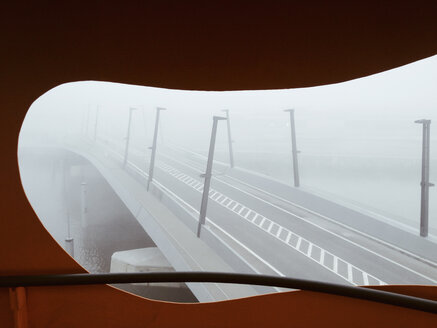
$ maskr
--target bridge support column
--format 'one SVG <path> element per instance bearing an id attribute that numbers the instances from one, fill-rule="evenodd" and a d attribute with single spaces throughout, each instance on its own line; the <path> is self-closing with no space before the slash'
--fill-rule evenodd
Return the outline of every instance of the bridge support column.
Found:
<path id="1" fill-rule="evenodd" d="M 67 237 L 65 240 L 65 249 L 70 256 L 74 258 L 74 239 L 70 237 Z"/>
<path id="2" fill-rule="evenodd" d="M 88 225 L 88 218 L 87 197 L 87 183 L 82 181 L 80 190 L 81 196 L 81 224 L 82 228 L 86 228 Z"/>

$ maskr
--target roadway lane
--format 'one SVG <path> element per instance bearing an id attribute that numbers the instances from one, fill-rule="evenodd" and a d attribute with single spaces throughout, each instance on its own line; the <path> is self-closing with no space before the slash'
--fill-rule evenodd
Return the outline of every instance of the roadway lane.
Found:
<path id="1" fill-rule="evenodd" d="M 338 283 L 347 283 L 346 280 L 330 271 L 326 270 L 320 270 L 321 268 L 318 264 L 294 249 L 288 246 L 283 242 L 267 233 L 262 229 L 243 219 L 233 211 L 210 199 L 207 213 L 208 219 L 212 221 L 243 244 L 247 246 L 254 252 L 286 276 L 327 281 Z M 158 166 L 156 172 L 156 180 L 169 189 L 178 195 L 186 202 L 198 210 L 199 210 L 201 199 L 201 191 L 196 191 L 194 187 L 188 184 L 195 183 L 190 180 L 182 181 L 186 177 L 177 178 L 169 174 Z"/>
<path id="2" fill-rule="evenodd" d="M 210 194 L 208 213 L 210 219 L 246 245 L 253 251 L 284 274 L 296 277 L 316 279 L 333 282 L 359 284 L 407 284 L 411 283 L 428 284 L 436 284 L 435 269 L 420 262 L 420 271 L 411 269 L 411 263 L 407 266 L 398 262 L 400 255 L 396 250 L 394 260 L 345 237 L 352 233 L 329 222 L 330 229 L 310 221 L 320 221 L 320 218 L 288 204 L 231 178 L 222 175 L 214 177 L 212 187 L 215 191 Z M 199 209 L 203 181 L 199 178 L 201 163 L 193 163 L 182 156 L 175 160 L 161 154 L 157 166 L 156 179 L 178 195 L 194 208 Z M 143 152 L 133 150 L 129 159 L 147 170 L 146 159 Z M 417 263 L 412 258 L 404 256 L 406 261 Z M 383 245 L 377 245 L 380 249 Z"/>
<path id="3" fill-rule="evenodd" d="M 392 259 L 356 242 L 344 237 L 344 235 L 351 235 L 350 231 L 342 231 L 342 235 L 338 233 L 339 226 L 335 226 L 334 232 L 324 227 L 307 222 L 315 215 L 304 213 L 307 221 L 302 221 L 302 212 L 298 217 L 282 204 L 278 205 L 273 202 L 262 200 L 257 196 L 238 187 L 225 181 L 226 176 L 217 176 L 213 181 L 213 187 L 234 200 L 242 204 L 254 211 L 274 220 L 280 227 L 284 227 L 325 250 L 337 255 L 348 263 L 372 273 L 381 280 L 391 284 L 407 284 L 411 283 L 424 284 L 436 284 L 435 268 L 407 256 L 403 256 L 406 264 L 399 262 L 402 254 L 391 249 L 388 250 L 396 256 Z M 165 160 L 180 170 L 194 176 L 202 172 L 192 165 L 165 157 Z M 352 281 L 359 284 L 366 283 L 358 277 Z M 385 248 L 380 243 L 372 247 Z M 353 277 L 358 275 L 354 275 L 355 268 L 352 268 Z M 410 268 L 414 261 L 414 269 Z M 367 245 L 371 242 L 366 239 Z M 230 204 L 231 209 L 235 206 Z"/>
<path id="4" fill-rule="evenodd" d="M 249 248 L 266 262 L 268 263 L 284 276 L 288 276 L 347 284 L 348 282 L 345 278 L 328 270 L 321 270 L 317 262 L 290 247 L 289 245 L 270 235 L 259 227 L 251 224 L 229 209 L 210 199 L 208 211 L 208 218 L 238 241 Z M 158 161 L 155 171 L 155 179 L 162 185 L 176 194 L 192 207 L 199 210 L 201 199 L 201 191 L 198 190 L 202 185 L 201 181 L 181 174 L 169 175 L 167 170 L 162 168 L 164 164 Z M 139 167 L 145 167 L 144 159 L 140 153 L 132 152 L 129 161 Z M 147 167 L 143 170 L 147 171 Z"/>

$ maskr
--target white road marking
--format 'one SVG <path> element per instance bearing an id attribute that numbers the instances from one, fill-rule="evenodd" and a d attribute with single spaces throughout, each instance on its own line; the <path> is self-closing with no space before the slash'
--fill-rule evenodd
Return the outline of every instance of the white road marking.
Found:
<path id="1" fill-rule="evenodd" d="M 333 259 L 333 270 L 338 273 L 338 257 L 334 256 Z"/>
<path id="2" fill-rule="evenodd" d="M 193 180 L 189 183 L 187 184 L 191 187 L 195 187 L 193 186 L 197 185 L 197 181 Z"/>
<path id="3" fill-rule="evenodd" d="M 266 219 L 265 217 L 262 217 L 262 219 L 260 223 L 257 225 L 260 227 L 262 227 L 263 224 Z"/>
<path id="4" fill-rule="evenodd" d="M 347 267 L 348 271 L 347 272 L 348 276 L 348 280 L 351 281 L 353 281 L 352 270 L 352 266 L 348 263 L 347 262 Z"/>
<path id="5" fill-rule="evenodd" d="M 308 255 L 309 251 L 303 252 L 300 248 L 302 241 L 303 240 L 308 243 L 312 250 L 314 244 L 300 236 L 295 234 L 298 239 L 297 245 L 294 247 L 288 243 L 287 244 L 304 255 L 308 258 L 318 263 L 329 270 L 333 272 L 344 279 L 353 284 L 356 285 L 356 283 L 347 279 L 347 278 L 342 276 L 338 271 L 338 264 L 337 262 L 339 258 L 335 255 L 323 249 L 320 246 L 314 245 L 319 248 L 323 251 L 330 254 L 334 260 L 334 269 L 331 269 L 327 266 L 321 261 L 317 261 L 317 260 Z M 279 237 L 270 233 L 270 231 L 273 225 L 273 221 L 272 221 L 264 217 L 258 225 L 261 229 L 266 230 L 271 235 L 283 242 Z M 249 211 L 251 211 L 242 205 L 240 203 L 241 207 L 237 214 L 244 218 L 244 217 L 240 215 L 242 211 L 246 209 Z M 270 222 L 268 229 L 263 228 L 263 224 L 264 224 L 266 220 Z M 384 282 L 377 278 L 373 276 L 369 275 L 370 276 L 381 284 L 385 284 Z M 213 200 L 218 201 L 222 197 L 224 197 L 221 193 L 220 196 Z M 353 266 L 357 271 L 364 272 L 364 271 L 354 266 Z M 278 226 L 285 230 L 289 230 L 279 225 Z M 353 265 L 343 260 L 342 261 L 344 262 L 352 266 Z M 170 174 L 174 177 L 176 175 Z M 169 172 L 168 170 L 165 171 Z"/>
<path id="6" fill-rule="evenodd" d="M 259 215 L 258 213 L 254 212 L 255 214 L 253 218 L 251 220 L 252 224 L 254 222 Z"/>
<path id="7" fill-rule="evenodd" d="M 276 237 L 280 238 L 279 237 L 283 229 L 282 225 L 281 227 L 280 225 L 279 228 L 276 234 Z"/>
<path id="8" fill-rule="evenodd" d="M 369 281 L 367 273 L 363 272 L 362 271 L 363 281 L 364 285 L 369 285 Z"/>
<path id="9" fill-rule="evenodd" d="M 298 240 L 296 245 L 296 249 L 300 250 L 300 247 L 302 239 L 301 237 L 298 237 Z"/>
<path id="10" fill-rule="evenodd" d="M 234 237 L 207 217 L 206 218 L 208 224 L 212 225 L 224 233 L 228 237 L 243 248 L 253 256 L 265 265 L 279 276 L 286 277 L 283 273 L 277 269 L 267 261 L 254 252 L 247 246 L 238 240 Z M 175 198 L 177 199 L 187 207 L 189 208 L 195 213 L 199 214 L 199 211 L 186 202 L 181 198 L 170 190 L 161 184 L 162 183 L 157 182 L 160 188 L 164 189 Z M 243 258 L 239 256 L 253 271 L 257 273 L 261 273 Z M 146 177 L 146 173 L 144 172 L 135 165 L 131 163 L 129 163 L 137 169 L 142 176 Z M 225 244 L 231 249 L 233 248 L 226 243 L 227 242 L 221 241 Z M 278 291 L 282 291 L 280 288 L 274 287 L 273 288 Z"/>
<path id="11" fill-rule="evenodd" d="M 225 202 L 230 200 L 230 199 L 226 197 L 219 203 L 221 204 L 225 206 L 227 205 L 224 205 Z"/>
<path id="12" fill-rule="evenodd" d="M 273 221 L 270 221 L 270 223 L 267 229 L 267 232 L 269 232 L 269 234 L 273 226 Z"/>
<path id="13" fill-rule="evenodd" d="M 286 238 L 285 243 L 288 244 L 291 237 L 291 233 L 289 230 Z"/>
<path id="14" fill-rule="evenodd" d="M 309 243 L 309 246 L 307 252 L 307 256 L 311 257 L 311 256 L 313 245 L 312 243 Z"/>

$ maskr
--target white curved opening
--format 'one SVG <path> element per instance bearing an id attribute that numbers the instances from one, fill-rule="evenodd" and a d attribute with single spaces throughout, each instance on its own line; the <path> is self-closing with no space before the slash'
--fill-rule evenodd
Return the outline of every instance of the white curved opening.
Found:
<path id="1" fill-rule="evenodd" d="M 93 81 L 76 82 L 58 86 L 37 99 L 28 111 L 20 133 L 18 154 L 23 187 L 36 213 L 57 241 L 71 252 L 73 248 L 68 240 L 74 239 L 74 258 L 91 271 L 125 270 L 185 270 L 230 271 L 274 274 L 357 285 L 394 284 L 435 284 L 437 280 L 435 247 L 437 242 L 437 190 L 429 187 L 429 211 L 426 237 L 420 225 L 425 216 L 421 212 L 422 124 L 414 124 L 419 119 L 437 120 L 437 56 L 392 70 L 340 84 L 302 89 L 222 92 L 180 91 Z M 211 184 L 205 222 L 197 236 L 205 173 L 214 116 L 226 117 L 225 108 L 229 115 L 229 127 L 226 121 L 218 121 Z M 216 300 L 274 291 L 266 288 L 190 287 L 200 301 Z M 429 182 L 436 182 L 435 132 L 431 123 L 430 143 Z M 158 126 L 154 178 L 147 192 L 155 127 Z M 295 140 L 298 152 L 293 166 L 292 131 L 288 109 L 294 109 Z M 163 299 L 182 300 L 170 292 Z M 159 122 L 156 126 L 157 108 L 162 108 Z M 233 134 L 229 143 L 228 126 Z"/>

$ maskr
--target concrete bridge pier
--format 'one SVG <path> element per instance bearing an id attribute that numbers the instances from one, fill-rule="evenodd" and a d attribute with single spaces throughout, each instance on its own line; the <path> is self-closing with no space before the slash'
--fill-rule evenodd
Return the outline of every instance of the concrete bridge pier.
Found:
<path id="1" fill-rule="evenodd" d="M 85 181 L 81 183 L 80 194 L 81 192 L 81 224 L 82 228 L 86 228 L 88 225 L 88 216 L 87 197 L 87 184 Z"/>

